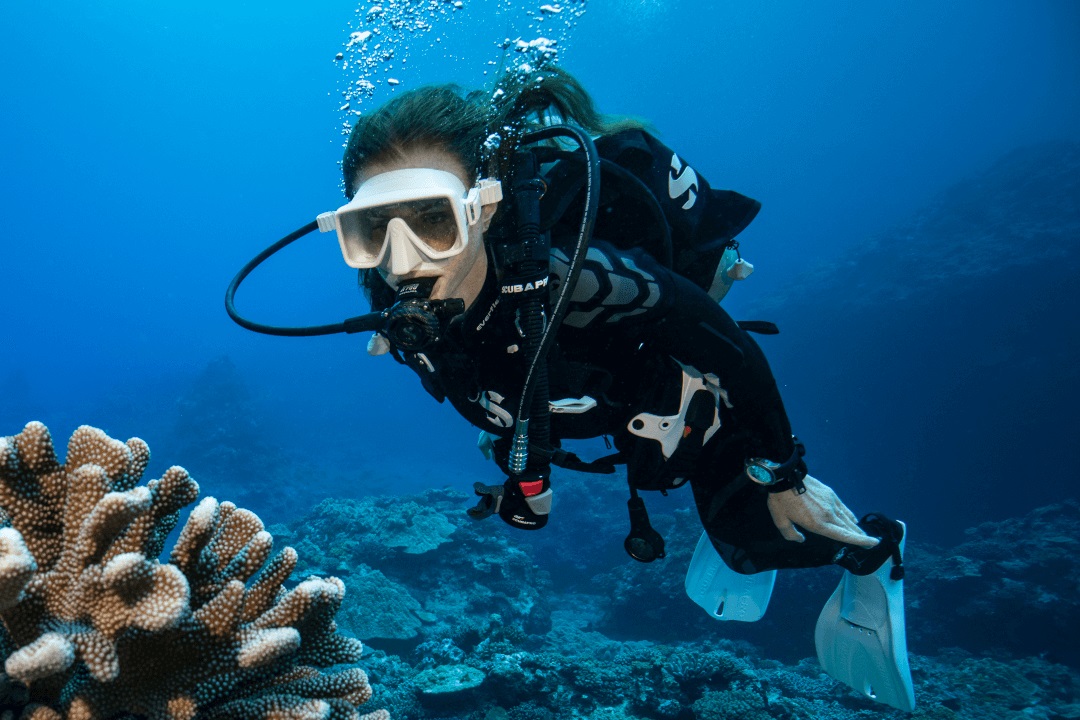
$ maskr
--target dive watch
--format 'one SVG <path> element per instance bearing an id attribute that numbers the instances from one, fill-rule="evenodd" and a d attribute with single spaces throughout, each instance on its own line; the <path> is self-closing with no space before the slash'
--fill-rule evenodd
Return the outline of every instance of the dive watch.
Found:
<path id="1" fill-rule="evenodd" d="M 750 480 L 764 487 L 771 493 L 778 493 L 792 488 L 801 495 L 806 490 L 803 480 L 807 474 L 806 465 L 802 458 L 805 454 L 805 446 L 799 441 L 797 437 L 793 437 L 794 447 L 791 457 L 782 464 L 766 458 L 751 458 L 745 461 L 745 471 Z"/>
<path id="2" fill-rule="evenodd" d="M 781 464 L 764 458 L 752 458 L 746 462 L 746 472 L 750 479 L 759 484 L 765 486 L 771 486 L 781 481 L 775 472 L 783 466 Z"/>

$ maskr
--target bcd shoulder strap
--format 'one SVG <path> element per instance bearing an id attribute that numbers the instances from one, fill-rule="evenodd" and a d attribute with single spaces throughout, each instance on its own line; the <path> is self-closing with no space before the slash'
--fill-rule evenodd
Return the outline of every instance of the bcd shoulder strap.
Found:
<path id="1" fill-rule="evenodd" d="M 593 235 L 624 249 L 639 247 L 650 253 L 656 260 L 709 291 L 724 249 L 733 246 L 734 238 L 753 220 L 760 208 L 760 202 L 733 191 L 712 189 L 707 181 L 659 140 L 643 130 L 630 129 L 597 138 L 596 147 L 601 159 L 602 176 L 599 211 Z M 542 226 L 546 230 L 580 216 L 578 210 L 584 201 L 584 166 L 582 154 L 550 148 L 537 150 L 543 167 L 547 189 L 541 203 Z"/>

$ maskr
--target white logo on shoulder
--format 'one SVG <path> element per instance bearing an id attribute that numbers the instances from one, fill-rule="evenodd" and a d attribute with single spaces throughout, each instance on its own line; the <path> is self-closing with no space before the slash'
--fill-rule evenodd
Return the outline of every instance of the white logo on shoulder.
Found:
<path id="1" fill-rule="evenodd" d="M 671 160 L 671 172 L 669 176 L 668 188 L 670 198 L 674 200 L 688 192 L 688 198 L 682 206 L 683 210 L 688 210 L 695 204 L 699 185 L 696 173 L 690 166 L 684 165 L 674 153 Z"/>
<path id="2" fill-rule="evenodd" d="M 481 393 L 475 401 L 479 403 L 487 412 L 487 420 L 497 427 L 507 428 L 512 426 L 514 419 L 511 413 L 502 407 L 500 403 L 504 401 L 505 397 L 494 391 L 489 390 Z"/>

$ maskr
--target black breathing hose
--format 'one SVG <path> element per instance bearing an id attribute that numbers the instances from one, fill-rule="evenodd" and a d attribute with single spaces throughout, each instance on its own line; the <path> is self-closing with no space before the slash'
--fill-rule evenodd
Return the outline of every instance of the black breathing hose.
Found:
<path id="1" fill-rule="evenodd" d="M 347 319 L 341 323 L 304 327 L 285 327 L 265 325 L 251 321 L 241 316 L 235 308 L 235 294 L 239 286 L 248 275 L 264 261 L 288 245 L 316 230 L 318 226 L 317 221 L 312 221 L 284 237 L 257 255 L 238 272 L 229 285 L 225 295 L 225 305 L 228 314 L 236 323 L 245 328 L 260 333 L 281 336 L 315 336 L 342 333 L 352 333 L 379 330 L 385 322 L 383 313 L 371 313 Z"/>

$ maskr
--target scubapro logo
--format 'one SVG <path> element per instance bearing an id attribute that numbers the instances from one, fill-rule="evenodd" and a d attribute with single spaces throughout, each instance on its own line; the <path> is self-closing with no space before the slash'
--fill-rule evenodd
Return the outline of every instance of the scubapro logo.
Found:
<path id="1" fill-rule="evenodd" d="M 522 284 L 504 285 L 501 288 L 501 294 L 510 294 L 526 292 L 542 289 L 547 286 L 549 280 L 548 276 L 535 281 Z"/>
<path id="2" fill-rule="evenodd" d="M 497 427 L 506 428 L 511 427 L 514 419 L 510 412 L 503 408 L 500 404 L 505 401 L 505 397 L 494 391 L 483 391 L 475 401 L 487 412 L 487 420 Z"/>
<path id="3" fill-rule="evenodd" d="M 669 197 L 674 200 L 689 192 L 688 197 L 681 209 L 688 210 L 695 204 L 699 185 L 696 173 L 690 166 L 684 165 L 674 153 L 671 160 L 671 172 L 668 179 Z"/>

